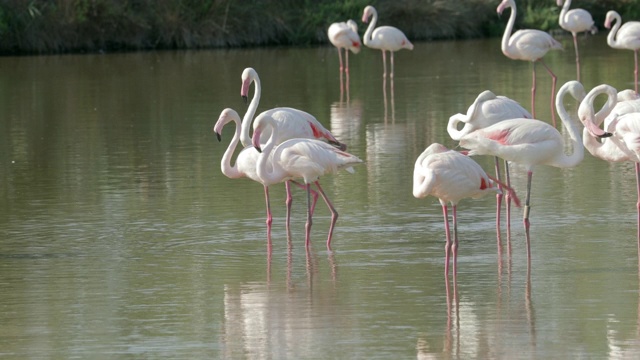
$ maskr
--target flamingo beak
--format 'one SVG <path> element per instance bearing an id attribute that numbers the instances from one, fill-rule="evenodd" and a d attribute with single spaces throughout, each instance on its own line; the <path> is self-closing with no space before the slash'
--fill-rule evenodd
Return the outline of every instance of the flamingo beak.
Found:
<path id="1" fill-rule="evenodd" d="M 217 142 L 221 142 L 221 134 L 217 132 L 215 132 L 217 140 L 219 141 Z"/>
<path id="2" fill-rule="evenodd" d="M 242 95 L 242 98 L 245 104 L 247 103 L 248 99 L 249 98 L 245 95 Z"/>
<path id="3" fill-rule="evenodd" d="M 262 153 L 262 151 L 260 143 L 260 136 L 261 132 L 260 129 L 254 129 L 254 133 L 252 137 L 252 144 L 255 149 L 260 153 Z"/>

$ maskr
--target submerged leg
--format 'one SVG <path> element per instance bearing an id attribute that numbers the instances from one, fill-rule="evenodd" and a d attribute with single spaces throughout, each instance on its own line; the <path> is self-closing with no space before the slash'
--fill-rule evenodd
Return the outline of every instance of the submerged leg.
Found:
<path id="1" fill-rule="evenodd" d="M 457 265 L 458 243 L 457 220 L 457 205 L 453 204 L 452 205 L 453 230 L 452 252 L 453 258 L 453 277 L 455 282 L 457 275 Z"/>
<path id="2" fill-rule="evenodd" d="M 305 226 L 306 233 L 305 236 L 305 247 L 308 248 L 310 244 L 310 234 L 312 223 L 312 218 L 311 199 L 310 184 L 306 184 L 307 196 L 307 220 Z"/>

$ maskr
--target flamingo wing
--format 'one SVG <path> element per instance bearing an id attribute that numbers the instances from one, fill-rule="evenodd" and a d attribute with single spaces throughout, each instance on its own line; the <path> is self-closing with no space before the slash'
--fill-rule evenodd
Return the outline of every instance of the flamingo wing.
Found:
<path id="1" fill-rule="evenodd" d="M 562 45 L 550 35 L 544 31 L 529 29 L 524 30 L 519 30 L 512 34 L 509 40 L 508 48 L 505 51 L 505 55 L 514 59 L 530 61 L 534 61 L 540 59 L 551 49 L 562 49 Z"/>

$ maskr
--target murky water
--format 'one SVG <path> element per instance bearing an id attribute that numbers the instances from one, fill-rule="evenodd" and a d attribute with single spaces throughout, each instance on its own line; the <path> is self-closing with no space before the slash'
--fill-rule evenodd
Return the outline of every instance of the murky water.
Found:
<path id="1" fill-rule="evenodd" d="M 575 169 L 538 168 L 534 176 L 532 203 L 532 265 L 527 269 L 520 208 L 515 210 L 511 254 L 503 237 L 499 257 L 494 224 L 494 197 L 462 201 L 459 207 L 461 241 L 457 287 L 447 296 L 444 275 L 444 232 L 438 199 L 414 199 L 411 193 L 413 161 L 432 141 L 455 147 L 445 132 L 449 115 L 465 111 L 481 90 L 490 89 L 529 106 L 531 64 L 506 59 L 499 50 L 499 39 L 416 44 L 415 51 L 397 53 L 394 85 L 383 88 L 381 55 L 367 48 L 351 59 L 350 88 L 340 91 L 337 54 L 333 48 L 234 50 L 0 58 L 0 356 L 19 358 L 414 358 L 629 358 L 640 353 L 639 282 L 635 233 L 636 195 L 633 165 L 607 163 L 589 156 Z M 284 229 L 284 187 L 273 186 L 273 253 L 267 254 L 263 187 L 248 180 L 231 180 L 220 174 L 220 159 L 233 133 L 230 125 L 219 144 L 211 130 L 222 108 L 231 107 L 243 114 L 246 108 L 239 95 L 241 71 L 251 65 L 260 73 L 264 91 L 259 111 L 278 106 L 293 106 L 311 112 L 365 162 L 354 174 L 342 173 L 322 180 L 340 215 L 330 253 L 324 245 L 330 217 L 325 205 L 318 203 L 309 251 L 304 251 L 305 194 L 295 190 L 291 238 Z M 604 35 L 582 38 L 583 82 L 587 88 L 606 82 L 620 89 L 632 87 L 633 53 L 608 48 Z M 570 36 L 563 38 L 567 50 L 549 54 L 545 59 L 562 84 L 576 75 Z M 548 99 L 550 81 L 540 66 L 538 97 Z M 511 173 L 517 191 L 524 193 L 526 173 L 516 166 Z M 548 101 L 539 100 L 537 118 L 549 120 Z M 493 160 L 476 158 L 489 171 Z"/>

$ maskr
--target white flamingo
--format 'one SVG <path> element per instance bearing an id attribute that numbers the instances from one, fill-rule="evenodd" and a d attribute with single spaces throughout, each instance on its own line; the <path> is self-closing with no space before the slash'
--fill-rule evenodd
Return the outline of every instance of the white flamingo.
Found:
<path id="1" fill-rule="evenodd" d="M 313 210 L 310 199 L 310 187 L 313 182 L 332 213 L 330 228 L 326 244 L 329 250 L 335 224 L 339 215 L 319 184 L 318 178 L 323 175 L 336 172 L 343 168 L 350 172 L 354 172 L 352 166 L 363 162 L 355 156 L 319 140 L 298 138 L 285 141 L 277 145 L 278 131 L 277 122 L 271 117 L 261 117 L 256 119 L 252 141 L 255 148 L 262 152 L 257 163 L 257 173 L 260 178 L 270 183 L 275 183 L 298 178 L 302 178 L 306 186 L 308 204 L 305 243 L 308 248 L 310 241 L 310 234 Z M 261 146 L 261 134 L 270 131 L 270 136 L 265 145 Z"/>
<path id="2" fill-rule="evenodd" d="M 502 121 L 488 127 L 473 132 L 461 138 L 460 146 L 471 150 L 468 155 L 493 155 L 523 165 L 527 170 L 527 189 L 523 219 L 526 237 L 528 259 L 530 260 L 529 220 L 531 184 L 533 169 L 538 165 L 547 165 L 557 167 L 574 167 L 583 160 L 584 152 L 581 135 L 575 122 L 567 112 L 562 101 L 567 93 L 572 95 L 576 100 L 581 101 L 585 95 L 583 85 L 576 81 L 569 81 L 559 89 L 556 99 L 556 107 L 562 121 L 570 136 L 573 152 L 567 155 L 564 150 L 565 146 L 564 139 L 561 133 L 552 126 L 542 121 L 533 119 L 514 119 Z M 596 137 L 611 136 L 594 125 L 585 123 Z"/>
<path id="3" fill-rule="evenodd" d="M 563 29 L 572 33 L 576 59 L 577 75 L 577 81 L 580 81 L 580 66 L 578 45 L 577 38 L 577 33 L 589 31 L 594 35 L 597 31 L 597 27 L 595 27 L 593 19 L 590 13 L 583 9 L 578 8 L 569 10 L 571 4 L 571 0 L 557 0 L 557 6 L 563 6 L 559 17 L 559 24 Z"/>
<path id="4" fill-rule="evenodd" d="M 370 5 L 365 7 L 362 18 L 362 22 L 366 23 L 372 18 L 364 35 L 364 44 L 369 47 L 374 49 L 378 49 L 382 51 L 383 65 L 383 77 L 386 77 L 386 51 L 390 51 L 390 61 L 391 63 L 390 78 L 394 78 L 394 52 L 403 49 L 413 50 L 413 44 L 407 38 L 403 32 L 396 28 L 391 26 L 382 26 L 375 28 L 378 19 L 378 15 L 376 9 Z"/>
<path id="5" fill-rule="evenodd" d="M 361 41 L 357 29 L 357 24 L 351 19 L 346 22 L 337 22 L 330 25 L 328 29 L 328 37 L 331 43 L 338 49 L 340 68 L 340 73 L 344 72 L 349 73 L 349 51 L 351 51 L 355 54 L 359 53 L 361 48 Z M 345 61 L 343 65 L 342 49 L 344 49 L 345 57 Z"/>
<path id="6" fill-rule="evenodd" d="M 495 181 L 472 159 L 454 150 L 450 150 L 438 143 L 433 143 L 420 154 L 415 163 L 413 178 L 413 195 L 417 198 L 423 198 L 430 195 L 438 198 L 441 205 L 444 218 L 446 242 L 445 247 L 445 276 L 448 276 L 450 258 L 451 254 L 453 258 L 453 273 L 455 278 L 457 271 L 457 256 L 458 244 L 457 221 L 457 203 L 464 198 L 479 198 L 490 192 L 501 192 Z M 448 215 L 448 203 L 451 203 L 454 235 L 452 240 L 449 226 Z M 518 197 L 514 198 L 519 207 Z"/>
<path id="7" fill-rule="evenodd" d="M 615 49 L 623 49 L 632 50 L 634 53 L 634 88 L 637 94 L 638 90 L 638 49 L 640 49 L 640 22 L 636 21 L 630 21 L 622 24 L 621 16 L 615 11 L 612 10 L 607 12 L 604 25 L 607 29 L 611 29 L 607 37 L 607 42 L 609 46 Z"/>
<path id="8" fill-rule="evenodd" d="M 498 14 L 502 14 L 505 8 L 511 8 L 511 13 L 501 43 L 501 48 L 504 55 L 511 59 L 529 61 L 533 62 L 533 74 L 531 94 L 531 112 L 535 119 L 535 107 L 536 77 L 535 66 L 538 61 L 543 65 L 552 78 L 551 105 L 551 110 L 553 126 L 556 126 L 554 106 L 554 102 L 557 77 L 544 62 L 542 58 L 549 50 L 562 49 L 562 45 L 549 34 L 543 31 L 529 29 L 519 30 L 512 34 L 517 12 L 516 7 L 515 0 L 503 0 L 500 4 L 497 9 Z"/>

